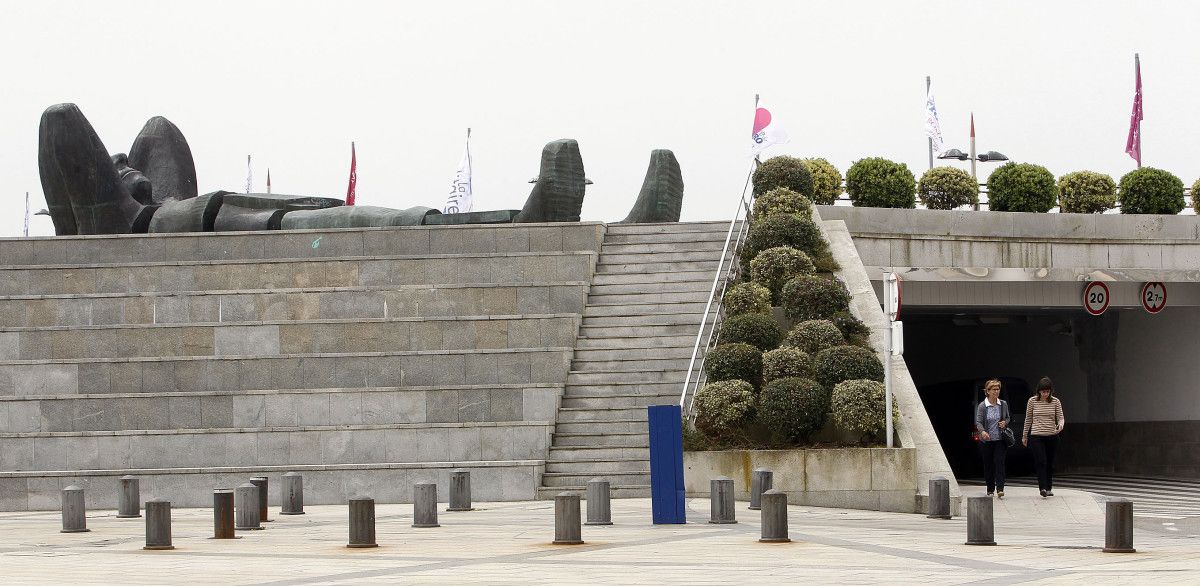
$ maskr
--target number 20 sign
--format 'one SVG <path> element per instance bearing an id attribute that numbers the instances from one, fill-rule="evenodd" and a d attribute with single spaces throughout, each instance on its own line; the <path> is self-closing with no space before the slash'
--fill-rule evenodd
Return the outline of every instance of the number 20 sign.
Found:
<path id="1" fill-rule="evenodd" d="M 1088 283 L 1084 289 L 1083 296 L 1083 304 L 1086 311 L 1093 316 L 1098 316 L 1104 313 L 1110 304 L 1110 295 L 1109 290 L 1106 284 L 1100 281 L 1093 281 Z"/>
<path id="2" fill-rule="evenodd" d="M 1148 282 L 1144 284 L 1141 293 L 1141 305 L 1148 313 L 1155 314 L 1165 308 L 1167 297 L 1165 284 L 1161 282 Z"/>

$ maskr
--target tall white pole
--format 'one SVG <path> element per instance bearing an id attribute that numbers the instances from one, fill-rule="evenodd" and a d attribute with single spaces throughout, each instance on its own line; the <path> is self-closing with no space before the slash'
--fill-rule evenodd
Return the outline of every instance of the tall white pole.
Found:
<path id="1" fill-rule="evenodd" d="M 934 164 L 933 152 L 932 145 L 932 137 L 927 137 L 928 147 L 928 152 L 929 168 L 933 170 Z M 930 76 L 926 76 L 927 103 L 928 102 L 930 89 L 931 85 L 931 81 Z"/>
<path id="2" fill-rule="evenodd" d="M 893 425 L 891 403 L 892 405 L 892 377 L 891 373 L 892 359 L 892 316 L 895 301 L 892 297 L 892 287 L 893 273 L 889 271 L 883 273 L 883 291 L 884 297 L 885 329 L 884 359 L 885 413 L 886 447 L 893 448 Z"/>

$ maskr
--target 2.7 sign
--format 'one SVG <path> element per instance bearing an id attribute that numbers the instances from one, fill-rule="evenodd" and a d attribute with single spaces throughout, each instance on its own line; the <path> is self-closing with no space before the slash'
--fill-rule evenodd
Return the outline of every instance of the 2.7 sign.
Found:
<path id="1" fill-rule="evenodd" d="M 1142 307 L 1149 313 L 1156 314 L 1166 307 L 1167 295 L 1165 284 L 1161 282 L 1146 282 L 1141 291 L 1141 301 Z"/>

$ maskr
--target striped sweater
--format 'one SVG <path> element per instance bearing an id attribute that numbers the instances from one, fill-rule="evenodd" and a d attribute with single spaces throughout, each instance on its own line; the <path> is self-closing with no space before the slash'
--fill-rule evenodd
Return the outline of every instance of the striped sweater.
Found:
<path id="1" fill-rule="evenodd" d="M 1051 436 L 1057 434 L 1065 422 L 1061 403 L 1057 397 L 1052 397 L 1049 403 L 1038 400 L 1036 395 L 1028 399 L 1026 410 L 1026 416 L 1024 426 L 1024 437 L 1035 436 Z"/>

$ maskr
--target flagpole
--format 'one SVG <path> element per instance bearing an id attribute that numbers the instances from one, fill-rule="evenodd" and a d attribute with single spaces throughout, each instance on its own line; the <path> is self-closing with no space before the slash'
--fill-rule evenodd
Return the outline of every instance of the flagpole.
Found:
<path id="1" fill-rule="evenodd" d="M 932 169 L 934 165 L 932 142 L 932 136 L 927 137 L 928 147 L 928 152 L 929 168 Z M 928 102 L 931 85 L 931 80 L 930 76 L 926 76 L 927 103 Z"/>
<path id="2" fill-rule="evenodd" d="M 1137 168 L 1141 169 L 1144 156 L 1142 149 L 1142 138 L 1143 126 L 1141 123 L 1141 118 L 1139 117 L 1138 125 L 1137 142 L 1138 153 Z M 1135 78 L 1138 83 L 1137 90 L 1140 96 L 1142 91 L 1140 81 L 1140 57 L 1138 53 L 1135 53 Z"/>
<path id="3" fill-rule="evenodd" d="M 760 154 L 756 153 L 752 164 L 751 175 L 753 172 L 761 162 L 760 158 Z M 755 96 L 755 112 L 757 112 L 758 107 L 760 100 L 760 94 L 756 93 Z"/>
<path id="4" fill-rule="evenodd" d="M 970 160 L 971 176 L 977 191 L 979 184 L 976 169 L 976 138 L 973 117 L 973 111 L 970 116 Z M 979 210 L 979 204 L 976 197 L 976 200 L 974 207 L 975 212 Z"/>
<path id="5" fill-rule="evenodd" d="M 30 212 L 29 201 L 29 194 L 28 190 L 25 194 L 25 205 L 24 224 L 23 233 L 24 237 L 29 237 L 29 223 L 30 217 L 29 210 Z"/>

